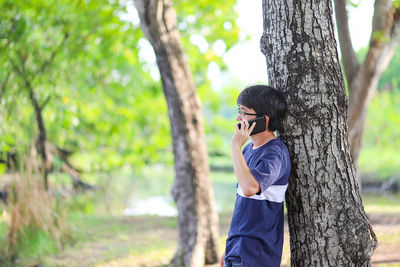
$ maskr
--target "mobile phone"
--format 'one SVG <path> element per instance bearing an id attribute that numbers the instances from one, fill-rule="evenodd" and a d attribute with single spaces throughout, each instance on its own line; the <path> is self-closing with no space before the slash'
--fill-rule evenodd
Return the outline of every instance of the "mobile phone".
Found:
<path id="1" fill-rule="evenodd" d="M 263 117 L 259 117 L 255 119 L 247 121 L 249 122 L 249 128 L 253 123 L 257 123 L 256 124 L 250 135 L 253 135 L 262 132 L 266 130 L 266 121 L 264 115 Z M 241 128 L 241 124 L 239 122 L 238 126 L 239 130 Z"/>

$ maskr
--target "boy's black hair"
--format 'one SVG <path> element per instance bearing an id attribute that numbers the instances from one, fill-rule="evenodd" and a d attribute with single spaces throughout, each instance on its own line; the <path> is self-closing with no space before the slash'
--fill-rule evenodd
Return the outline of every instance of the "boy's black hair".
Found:
<path id="1" fill-rule="evenodd" d="M 254 109 L 259 116 L 266 115 L 269 117 L 268 131 L 276 131 L 280 126 L 286 114 L 286 102 L 283 93 L 269 86 L 261 85 L 254 85 L 249 87 L 248 87 L 241 92 L 237 99 L 237 104 L 238 104 Z"/>

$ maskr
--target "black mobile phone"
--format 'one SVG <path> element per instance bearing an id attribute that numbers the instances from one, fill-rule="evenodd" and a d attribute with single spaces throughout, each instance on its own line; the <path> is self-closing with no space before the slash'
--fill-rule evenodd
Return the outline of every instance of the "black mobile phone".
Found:
<path id="1" fill-rule="evenodd" d="M 250 135 L 253 135 L 262 132 L 266 130 L 266 121 L 264 115 L 263 117 L 259 117 L 255 119 L 251 120 L 249 120 L 249 128 L 253 123 L 257 123 L 256 124 L 253 130 Z M 239 122 L 238 126 L 239 130 L 241 128 L 241 124 Z"/>

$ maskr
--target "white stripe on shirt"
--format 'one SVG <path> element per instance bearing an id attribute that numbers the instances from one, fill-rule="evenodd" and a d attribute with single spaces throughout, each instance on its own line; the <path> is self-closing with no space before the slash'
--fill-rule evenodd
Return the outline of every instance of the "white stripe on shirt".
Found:
<path id="1" fill-rule="evenodd" d="M 285 193 L 288 186 L 288 184 L 284 185 L 272 185 L 270 186 L 264 191 L 259 195 L 255 194 L 249 197 L 246 197 L 243 192 L 242 188 L 238 184 L 237 192 L 240 196 L 253 199 L 260 200 L 268 200 L 273 202 L 277 202 L 279 203 L 284 201 L 285 199 Z"/>

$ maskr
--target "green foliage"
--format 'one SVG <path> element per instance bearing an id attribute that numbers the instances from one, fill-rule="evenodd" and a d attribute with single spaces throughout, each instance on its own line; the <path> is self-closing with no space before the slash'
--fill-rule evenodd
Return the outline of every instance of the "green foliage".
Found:
<path id="1" fill-rule="evenodd" d="M 362 173 L 374 173 L 377 177 L 384 178 L 388 178 L 399 171 L 397 166 L 400 166 L 400 159 L 398 156 L 398 152 L 400 148 L 400 133 L 395 126 L 400 125 L 400 94 L 398 90 L 388 91 L 377 92 L 371 102 L 369 108 L 365 126 L 362 145 L 363 144 L 359 159 L 359 165 Z"/>
<path id="2" fill-rule="evenodd" d="M 362 0 L 346 0 L 347 3 L 351 5 L 351 6 L 356 8 L 360 5 L 361 1 Z"/>
<path id="3" fill-rule="evenodd" d="M 238 15 L 234 8 L 236 1 L 230 0 L 222 2 L 206 0 L 198 1 L 194 1 L 174 0 L 174 6 L 176 10 L 178 23 L 187 60 L 200 97 L 206 108 L 209 108 L 215 111 L 221 104 L 217 99 L 216 94 L 212 87 L 210 82 L 207 77 L 208 69 L 211 63 L 216 63 L 221 70 L 226 70 L 226 66 L 222 58 L 225 53 L 241 40 L 239 34 L 239 29 L 236 23 Z"/>
<path id="4" fill-rule="evenodd" d="M 374 194 L 364 194 L 363 197 L 363 202 L 365 209 L 367 213 L 384 214 L 400 214 L 400 207 L 398 203 L 400 202 L 400 194 L 390 194 L 386 195 Z"/>
<path id="5" fill-rule="evenodd" d="M 171 157 L 156 157 L 170 145 L 166 105 L 159 87 L 144 70 L 143 65 L 138 58 L 139 49 L 136 45 L 142 36 L 140 29 L 121 19 L 119 14 L 125 11 L 125 7 L 117 2 L 111 4 L 107 1 L 70 2 L 66 1 L 37 2 L 26 4 L 21 1 L 2 1 L 1 6 L 8 12 L 2 12 L 1 68 L 0 77 L 7 78 L 7 82 L 1 92 L 0 139 L 0 151 L 6 152 L 15 149 L 21 154 L 27 146 L 34 142 L 37 135 L 36 121 L 29 95 L 29 89 L 33 90 L 41 103 L 50 96 L 50 100 L 43 110 L 43 116 L 48 138 L 53 144 L 89 155 L 93 155 L 85 165 L 89 167 L 86 171 L 94 171 L 117 168 L 125 164 L 139 165 L 152 160 L 171 161 Z M 151 142 L 146 143 L 147 136 L 151 136 Z M 157 104 L 157 109 L 152 108 Z"/>
<path id="6" fill-rule="evenodd" d="M 65 204 L 71 212 L 87 214 L 93 214 L 95 206 L 95 204 L 91 195 L 89 194 L 80 194 L 76 196 L 65 201 Z"/>
<path id="7" fill-rule="evenodd" d="M 362 48 L 361 48 L 357 51 L 356 56 L 358 60 L 358 62 L 363 62 L 365 58 L 367 55 L 368 51 L 368 47 L 364 47 Z"/>
<path id="8" fill-rule="evenodd" d="M 386 42 L 390 42 L 391 38 L 390 37 L 385 35 L 385 31 L 383 30 L 379 31 L 373 32 L 371 39 L 374 41 L 385 43 Z"/>
<path id="9" fill-rule="evenodd" d="M 34 229 L 26 228 L 24 233 L 21 237 L 21 243 L 16 247 L 16 251 L 18 251 L 18 257 L 21 259 L 28 259 L 26 258 L 35 259 L 39 259 L 45 255 L 54 254 L 59 251 L 59 247 L 57 246 L 57 242 L 52 238 L 50 234 L 40 229 Z"/>
<path id="10" fill-rule="evenodd" d="M 223 53 L 229 50 L 239 39 L 239 30 L 236 23 L 237 12 L 233 11 L 236 1 L 232 0 L 222 2 L 218 2 L 207 0 L 192 2 L 181 0 L 175 0 L 174 3 L 177 14 L 178 23 L 184 46 L 185 53 L 189 55 L 188 60 L 190 66 L 195 77 L 196 82 L 199 82 L 201 78 L 196 76 L 199 74 L 206 80 L 204 73 L 204 66 L 214 61 L 222 68 L 226 67 L 222 60 Z"/>
<path id="11" fill-rule="evenodd" d="M 400 82 L 398 70 L 400 69 L 400 47 L 398 46 L 395 50 L 394 54 L 388 66 L 381 76 L 378 83 L 377 89 L 378 91 L 387 90 L 399 90 L 400 88 Z M 366 47 L 359 49 L 356 55 L 359 62 L 363 61 L 367 55 L 368 49 L 367 47 Z"/>
<path id="12" fill-rule="evenodd" d="M 160 163 L 172 164 L 173 159 L 167 107 L 159 81 L 154 81 L 150 73 L 152 66 L 140 56 L 143 49 L 143 34 L 136 23 L 126 19 L 127 9 L 133 2 L 105 1 L 37 1 L 31 2 L 0 0 L 0 7 L 5 11 L 0 14 L 0 80 L 4 81 L 0 94 L 0 150 L 4 153 L 16 149 L 20 155 L 25 153 L 27 147 L 34 143 L 38 134 L 36 118 L 29 95 L 29 89 L 33 90 L 41 104 L 49 99 L 42 112 L 48 140 L 55 145 L 75 151 L 72 161 L 87 172 L 111 171 L 127 165 L 136 170 L 147 164 Z M 231 11 L 236 1 L 229 1 L 222 4 L 208 1 L 193 2 L 175 1 L 185 53 L 206 110 L 217 112 L 221 104 L 219 97 L 212 89 L 207 74 L 209 64 L 214 62 L 224 69 L 222 55 L 238 41 L 239 32 L 235 21 L 238 13 Z M 196 38 L 206 43 L 206 49 L 198 42 L 193 42 Z M 0 172 L 6 168 L 1 165 Z"/>
<path id="13" fill-rule="evenodd" d="M 397 9 L 399 9 L 400 7 L 400 0 L 394 0 L 392 1 L 393 3 L 393 7 Z"/>
<path id="14" fill-rule="evenodd" d="M 220 93 L 215 93 L 208 98 L 215 98 L 215 102 L 217 100 L 220 106 L 215 109 L 206 108 L 204 116 L 206 117 L 205 124 L 205 129 L 208 148 L 210 154 L 226 154 L 230 155 L 230 141 L 234 130 L 234 126 L 236 122 L 237 110 L 236 99 L 240 91 L 239 89 L 235 88 L 228 88 L 223 89 Z"/>
<path id="15" fill-rule="evenodd" d="M 360 151 L 359 166 L 363 179 L 386 179 L 398 172 L 398 167 L 400 163 L 398 155 L 398 150 L 400 149 L 399 134 L 395 125 L 399 125 L 400 119 L 399 115 L 400 113 L 400 102 L 398 70 L 400 69 L 400 47 L 397 47 L 394 55 L 390 63 L 378 82 L 377 91 L 374 96 L 369 107 L 364 130 L 362 145 L 362 150 Z M 363 48 L 358 51 L 357 57 L 361 63 L 364 59 L 368 51 L 368 48 Z"/>
<path id="16" fill-rule="evenodd" d="M 4 254 L 9 259 L 21 257 L 31 257 L 34 255 L 40 257 L 45 254 L 52 253 L 59 250 L 68 241 L 67 226 L 65 222 L 64 211 L 57 196 L 55 197 L 44 190 L 39 174 L 37 160 L 33 158 L 24 158 L 23 165 L 18 173 L 12 174 L 12 182 L 8 191 L 7 204 L 4 209 L 1 209 L 0 223 L 6 222 L 7 228 L 6 233 L 0 228 L 1 237 L 0 254 Z"/>
<path id="17" fill-rule="evenodd" d="M 400 46 L 398 46 L 395 51 L 393 57 L 384 73 L 382 75 L 378 83 L 378 90 L 400 90 L 400 78 L 399 74 L 400 66 Z"/>

